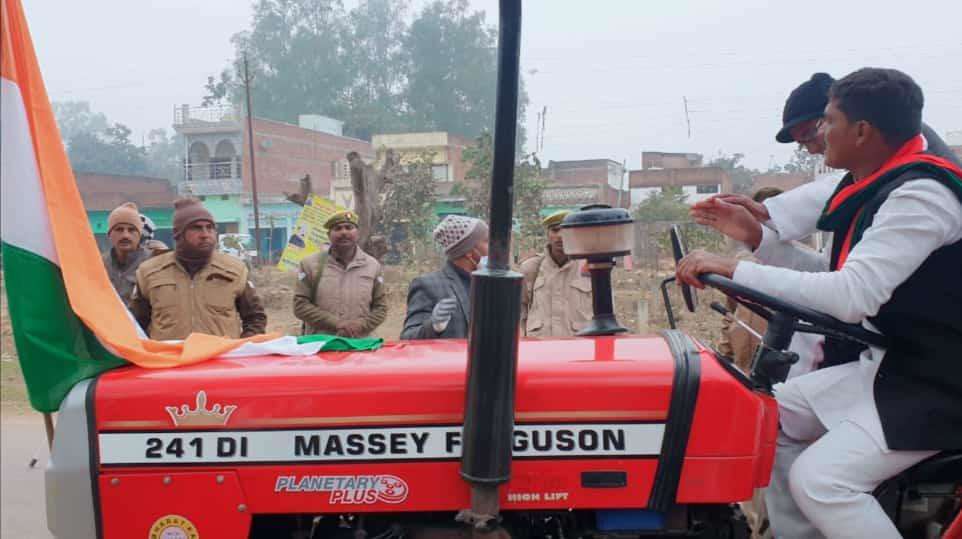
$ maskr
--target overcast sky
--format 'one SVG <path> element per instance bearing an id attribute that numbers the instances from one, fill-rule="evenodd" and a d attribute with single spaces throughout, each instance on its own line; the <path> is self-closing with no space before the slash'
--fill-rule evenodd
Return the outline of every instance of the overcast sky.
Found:
<path id="1" fill-rule="evenodd" d="M 528 117 L 529 140 L 534 143 L 536 112 L 548 107 L 543 159 L 612 158 L 638 168 L 642 150 L 700 152 L 708 159 L 720 152 L 746 154 L 748 165 L 759 168 L 788 160 L 793 147 L 774 143 L 786 94 L 815 71 L 824 70 L 837 77 L 863 66 L 895 67 L 912 75 L 925 91 L 925 120 L 941 133 L 962 130 L 962 3 L 954 0 L 895 2 L 863 0 L 787 2 L 764 0 L 698 1 L 692 0 L 525 0 L 522 59 L 531 101 Z M 219 72 L 233 55 L 229 37 L 249 26 L 250 0 L 85 0 L 81 2 L 22 0 L 49 93 L 52 100 L 86 100 L 113 121 L 129 125 L 137 137 L 156 127 L 170 128 L 175 104 L 200 102 L 206 77 Z M 472 5 L 487 12 L 489 23 L 497 24 L 497 0 L 472 0 Z M 691 132 L 689 137 L 683 100 L 687 97 Z"/>

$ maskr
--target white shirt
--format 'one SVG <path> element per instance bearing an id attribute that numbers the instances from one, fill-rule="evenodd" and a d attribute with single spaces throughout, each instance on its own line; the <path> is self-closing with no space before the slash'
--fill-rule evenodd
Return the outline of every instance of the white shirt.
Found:
<path id="1" fill-rule="evenodd" d="M 908 279 L 935 250 L 962 240 L 962 205 L 954 193 L 934 179 L 920 179 L 902 185 L 892 192 L 876 213 L 872 225 L 852 249 L 843 267 L 839 271 L 829 272 L 829 252 L 819 253 L 782 241 L 774 230 L 763 227 L 763 238 L 754 255 L 766 265 L 743 261 L 738 263 L 732 279 L 737 282 L 773 296 L 823 312 L 849 323 L 860 323 L 873 330 L 866 318 L 876 315 L 898 286 Z M 871 347 L 860 357 L 860 362 L 823 370 L 795 379 L 821 421 L 829 428 L 841 420 L 851 420 L 864 427 L 884 446 L 884 439 L 872 396 L 872 384 L 884 351 Z M 812 208 L 798 208 L 798 213 L 808 215 Z"/>

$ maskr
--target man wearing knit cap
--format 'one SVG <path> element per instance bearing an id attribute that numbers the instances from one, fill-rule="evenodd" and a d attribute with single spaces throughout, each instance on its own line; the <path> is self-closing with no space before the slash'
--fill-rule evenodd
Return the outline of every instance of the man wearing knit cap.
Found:
<path id="1" fill-rule="evenodd" d="M 245 337 L 265 333 L 267 317 L 249 278 L 248 269 L 242 261 L 224 253 L 216 252 L 217 231 L 213 216 L 198 200 L 189 198 L 176 201 L 173 223 L 175 246 L 174 251 L 157 255 L 142 263 L 136 274 L 136 284 L 129 307 L 136 319 L 153 340 L 182 340 L 192 333 L 202 333 L 232 338 Z"/>
<path id="2" fill-rule="evenodd" d="M 524 278 L 524 289 L 522 299 L 522 326 L 527 336 L 570 336 L 583 329 L 592 317 L 592 301 L 590 277 L 584 274 L 578 261 L 570 259 L 564 252 L 560 223 L 569 212 L 562 210 L 548 216 L 541 222 L 545 228 L 548 242 L 543 252 L 524 261 L 520 267 Z"/>
<path id="3" fill-rule="evenodd" d="M 303 321 L 305 334 L 325 333 L 348 337 L 367 337 L 386 319 L 387 306 L 380 263 L 357 245 L 359 235 L 357 214 L 352 211 L 341 211 L 332 215 L 325 223 L 331 245 L 329 250 L 311 255 L 302 260 L 299 266 L 298 279 L 294 292 L 294 315 Z"/>
<path id="4" fill-rule="evenodd" d="M 113 286 L 125 304 L 129 301 L 136 281 L 135 274 L 141 263 L 150 256 L 149 251 L 141 247 L 141 240 L 143 232 L 143 223 L 135 203 L 127 202 L 112 210 L 108 217 L 108 230 L 107 234 L 112 246 L 103 256 L 103 261 L 109 277 Z"/>
<path id="5" fill-rule="evenodd" d="M 434 231 L 434 240 L 448 258 L 441 270 L 415 278 L 410 285 L 407 302 L 407 313 L 400 339 L 467 338 L 470 308 L 470 274 L 483 264 L 487 257 L 488 249 L 488 227 L 482 220 L 464 216 L 450 215 L 444 218 Z"/>

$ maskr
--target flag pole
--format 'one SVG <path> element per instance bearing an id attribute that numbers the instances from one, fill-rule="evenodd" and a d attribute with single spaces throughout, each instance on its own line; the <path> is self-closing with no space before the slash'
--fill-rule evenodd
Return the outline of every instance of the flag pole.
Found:
<path id="1" fill-rule="evenodd" d="M 43 415 L 47 441 L 48 445 L 48 449 L 52 450 L 52 446 L 55 432 L 53 418 L 52 413 L 48 412 L 44 412 Z"/>

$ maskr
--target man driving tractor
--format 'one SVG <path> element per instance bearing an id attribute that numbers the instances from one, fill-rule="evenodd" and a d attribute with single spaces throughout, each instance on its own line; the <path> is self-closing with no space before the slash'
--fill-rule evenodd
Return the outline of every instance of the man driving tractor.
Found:
<path id="1" fill-rule="evenodd" d="M 927 153 L 921 131 L 922 91 L 910 77 L 896 70 L 865 68 L 833 83 L 817 136 L 825 138 L 825 165 L 848 171 L 818 219 L 818 228 L 834 234 L 829 257 L 796 248 L 742 213 L 704 211 L 699 222 L 726 219 L 731 236 L 741 236 L 765 265 L 732 259 L 696 250 L 681 260 L 676 273 L 681 282 L 701 288 L 700 273 L 715 273 L 771 296 L 830 314 L 844 322 L 860 323 L 890 339 L 889 349 L 869 348 L 855 362 L 827 354 L 846 354 L 844 346 L 825 351 L 833 365 L 775 387 L 781 422 L 775 468 L 786 470 L 795 513 L 772 525 L 777 536 L 809 537 L 820 533 L 828 537 L 899 537 L 899 533 L 870 492 L 881 482 L 937 452 L 962 448 L 962 363 L 962 295 L 957 286 L 962 260 L 962 169 L 950 161 Z"/>

